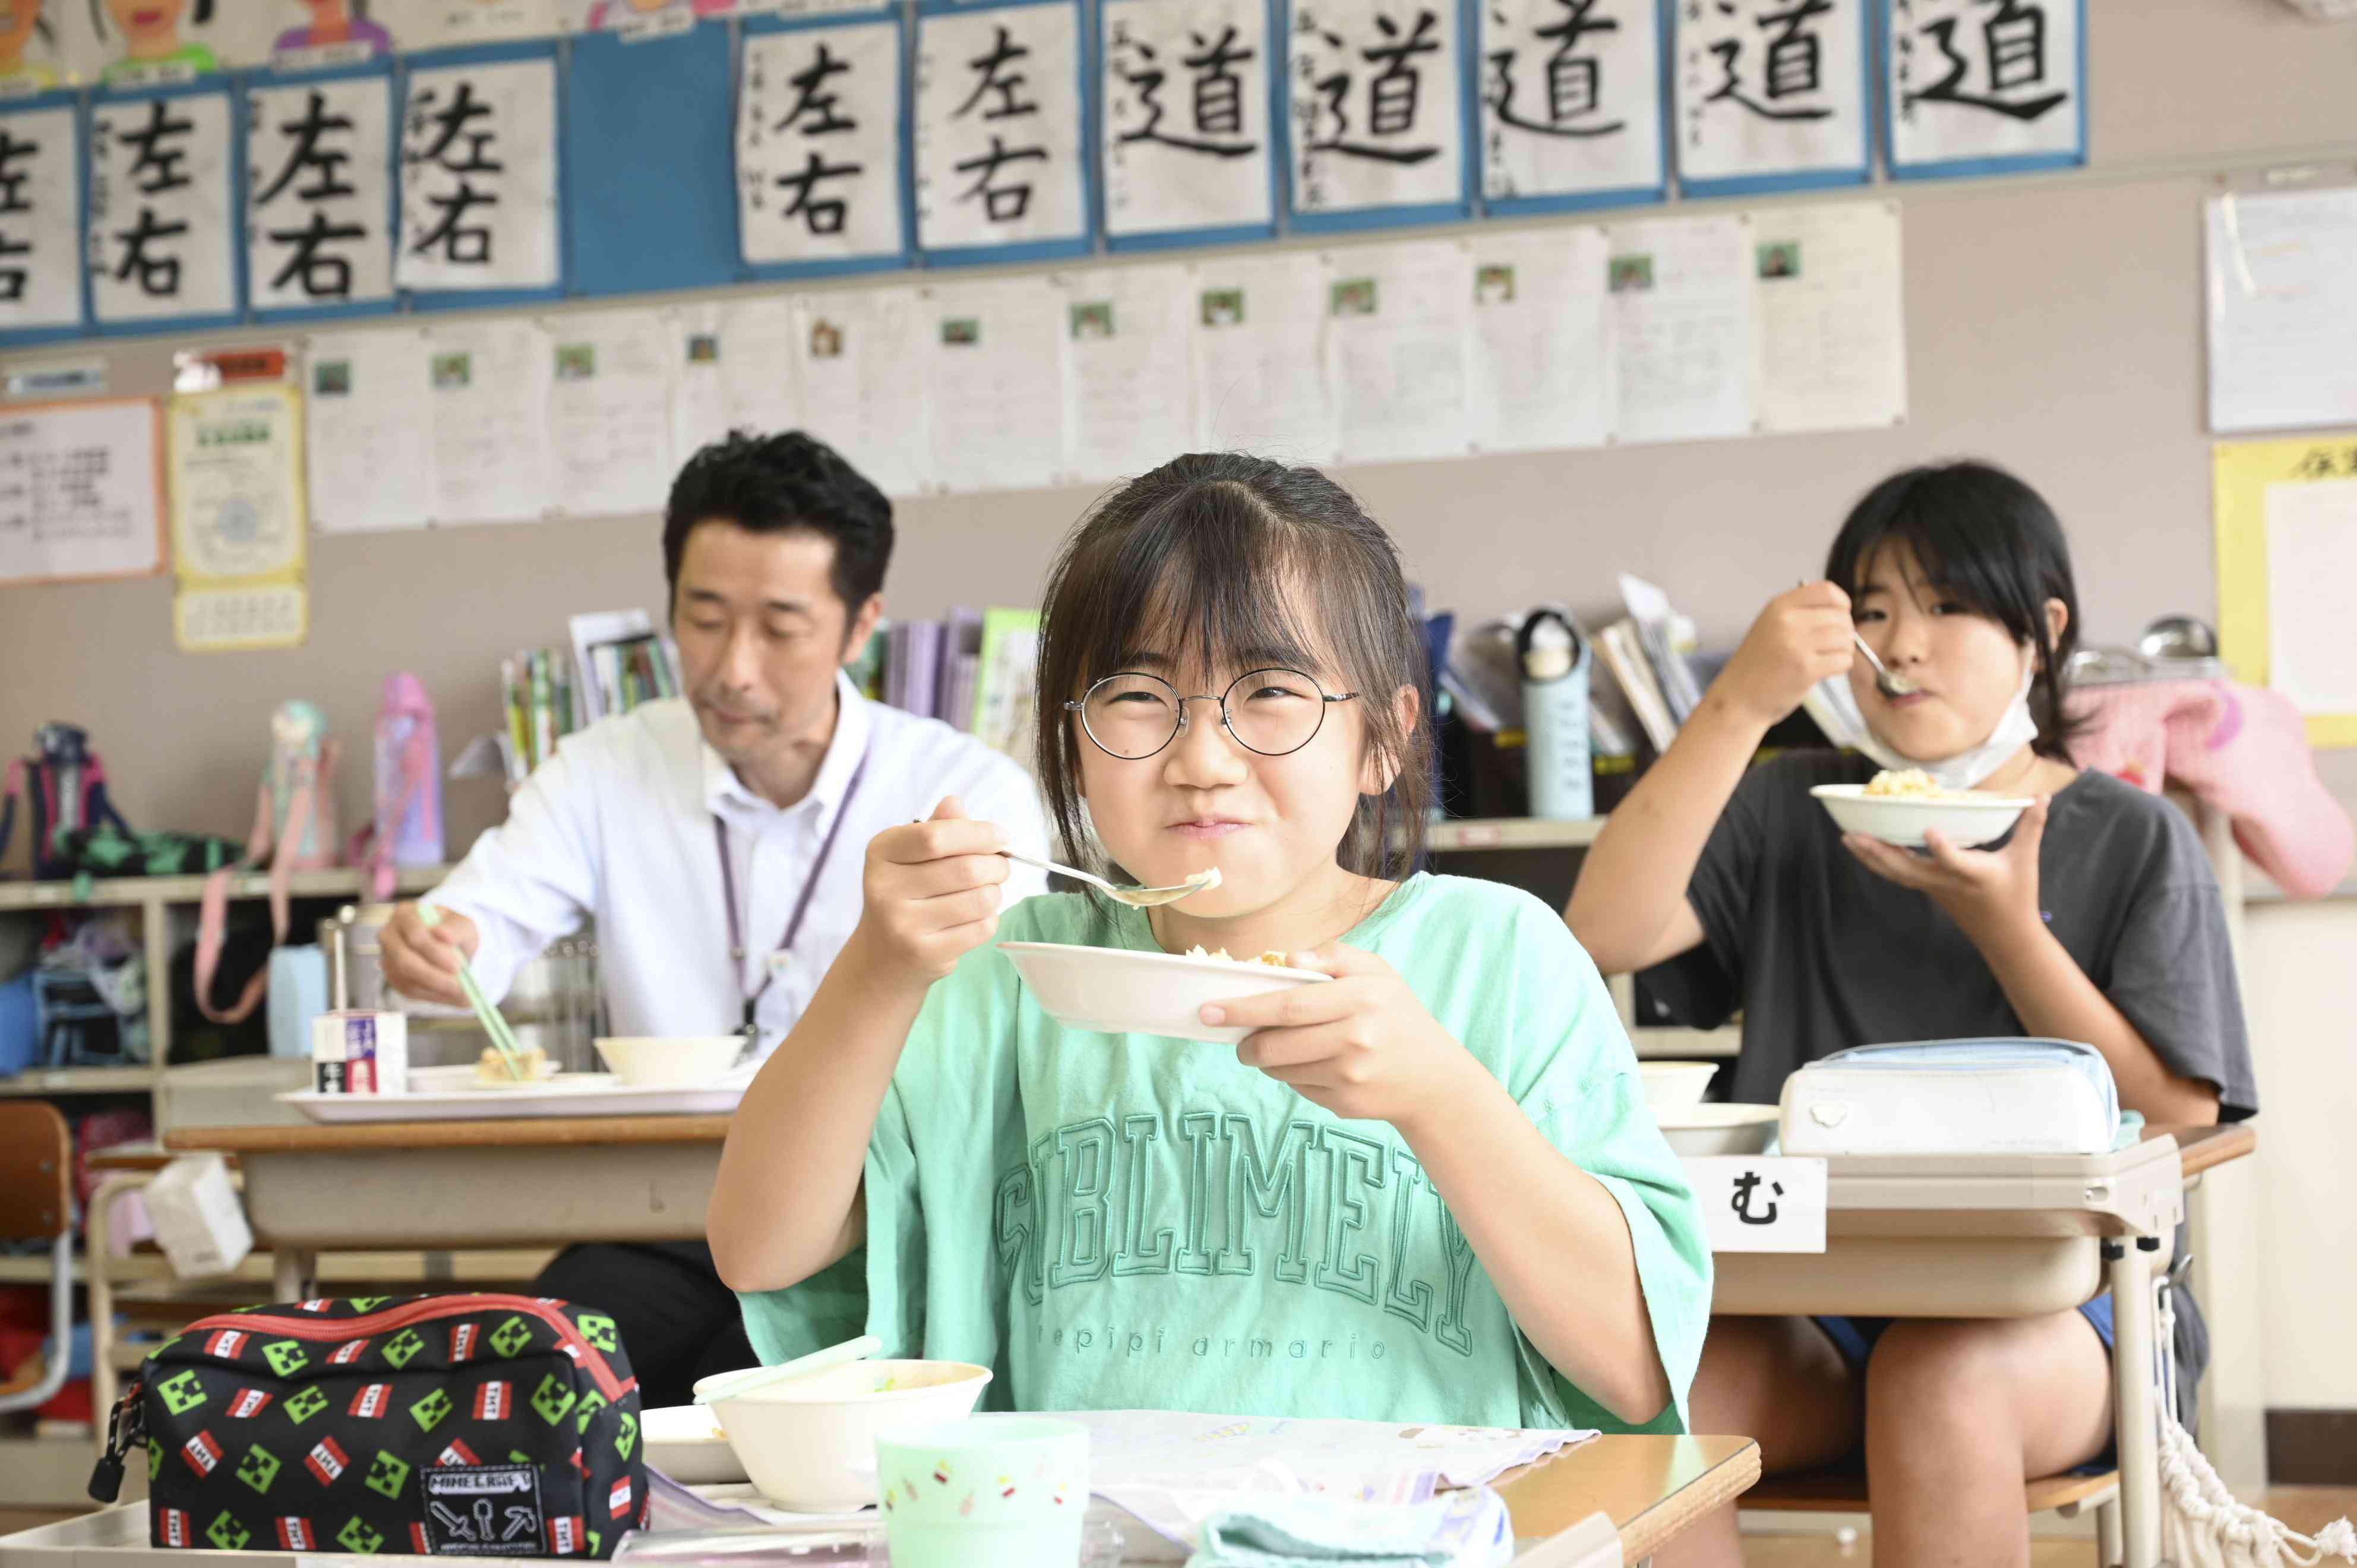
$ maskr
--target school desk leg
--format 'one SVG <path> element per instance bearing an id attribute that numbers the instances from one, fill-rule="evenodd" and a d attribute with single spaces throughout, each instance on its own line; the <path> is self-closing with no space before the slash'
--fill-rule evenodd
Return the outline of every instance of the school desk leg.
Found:
<path id="1" fill-rule="evenodd" d="M 310 1250 L 281 1245 L 273 1250 L 273 1280 L 274 1300 L 278 1303 L 291 1303 L 309 1298 L 311 1280 L 316 1271 L 316 1256 Z"/>
<path id="2" fill-rule="evenodd" d="M 2095 1516 L 2095 1524 L 2098 1545 L 2098 1568 L 2118 1568 L 2122 1556 L 2120 1512 L 2120 1503 L 2116 1494 L 2097 1506 Z"/>
<path id="3" fill-rule="evenodd" d="M 2132 1240 L 2106 1240 L 2102 1244 L 2113 1302 L 2115 1326 L 2115 1435 L 2118 1455 L 2122 1556 L 2123 1568 L 2157 1568 L 2159 1559 L 2159 1507 L 2155 1386 L 2155 1318 L 2147 1252 L 2158 1248 L 2158 1238 L 2136 1238 Z"/>

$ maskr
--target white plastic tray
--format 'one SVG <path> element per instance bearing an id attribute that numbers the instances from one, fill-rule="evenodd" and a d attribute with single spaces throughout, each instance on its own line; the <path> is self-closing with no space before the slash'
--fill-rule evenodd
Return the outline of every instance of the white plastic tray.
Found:
<path id="1" fill-rule="evenodd" d="M 285 1092 L 274 1097 L 314 1121 L 329 1124 L 452 1120 L 467 1121 L 640 1115 L 727 1114 L 734 1112 L 746 1090 L 743 1083 L 632 1089 L 607 1074 L 567 1075 L 537 1085 L 499 1090 L 447 1090 L 395 1095 L 323 1093 L 311 1090 Z"/>

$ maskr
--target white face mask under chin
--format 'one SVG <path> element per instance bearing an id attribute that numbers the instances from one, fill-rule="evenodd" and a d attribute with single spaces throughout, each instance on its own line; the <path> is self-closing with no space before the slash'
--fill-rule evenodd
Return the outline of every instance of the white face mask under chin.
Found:
<path id="1" fill-rule="evenodd" d="M 1944 789 L 1962 790 L 1975 788 L 2037 739 L 2038 728 L 2028 702 L 2036 671 L 2035 660 L 2025 648 L 2023 674 L 2017 694 L 1986 741 L 1959 754 L 1934 761 L 1908 757 L 1874 733 L 1863 718 L 1846 675 L 1823 682 L 1803 699 L 1803 707 L 1835 746 L 1857 749 L 1889 769 L 1919 769 L 1932 776 Z"/>

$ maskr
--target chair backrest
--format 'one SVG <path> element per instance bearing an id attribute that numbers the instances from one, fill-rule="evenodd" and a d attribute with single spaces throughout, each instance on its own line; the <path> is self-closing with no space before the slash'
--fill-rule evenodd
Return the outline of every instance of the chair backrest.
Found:
<path id="1" fill-rule="evenodd" d="M 71 1223 L 71 1136 L 66 1121 L 53 1105 L 36 1100 L 0 1101 L 0 1239 L 52 1240 L 69 1233 Z"/>

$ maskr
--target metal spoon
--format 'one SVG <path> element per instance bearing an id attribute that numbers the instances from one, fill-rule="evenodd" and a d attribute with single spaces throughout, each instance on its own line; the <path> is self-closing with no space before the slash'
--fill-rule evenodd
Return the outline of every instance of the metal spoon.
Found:
<path id="1" fill-rule="evenodd" d="M 1898 698 L 1916 694 L 1920 689 L 1916 682 L 1906 677 L 1894 674 L 1888 671 L 1871 648 L 1853 625 L 1853 641 L 1875 671 L 1877 690 L 1886 698 Z M 1795 585 L 1805 587 L 1808 584 L 1804 581 Z"/>
<path id="2" fill-rule="evenodd" d="M 997 852 L 1010 860 L 1093 886 L 1117 901 L 1134 908 L 1149 908 L 1168 905 L 1219 886 L 1222 876 L 1216 866 L 1196 874 L 1184 883 L 1174 886 L 1124 888 L 1089 873 L 1004 849 Z"/>

